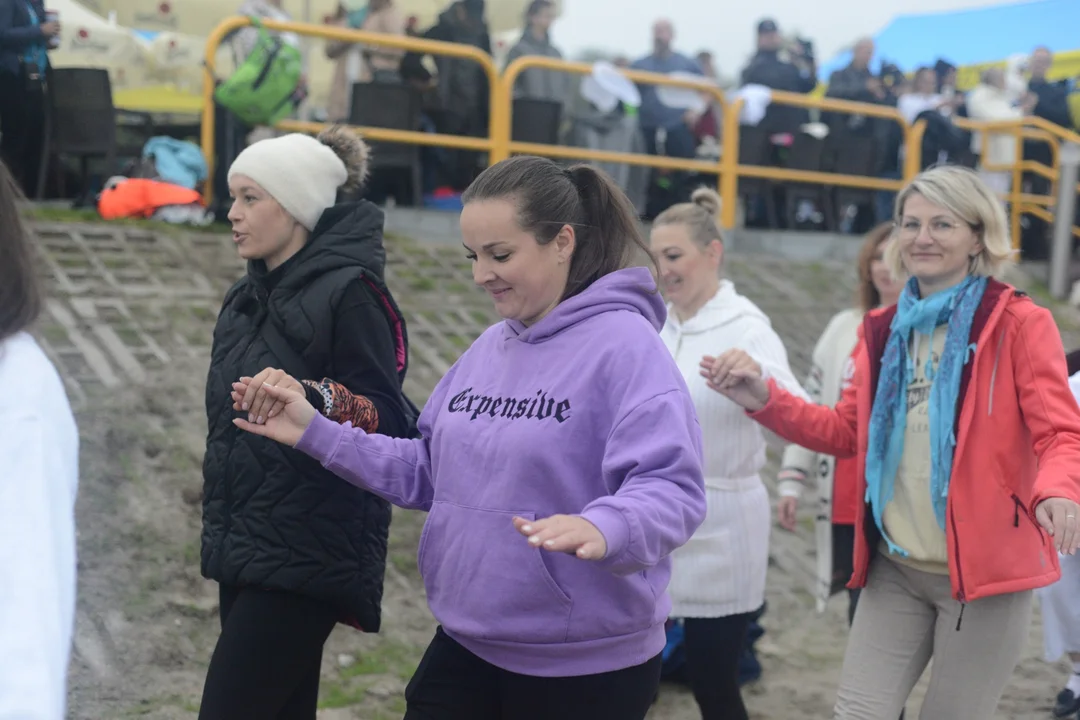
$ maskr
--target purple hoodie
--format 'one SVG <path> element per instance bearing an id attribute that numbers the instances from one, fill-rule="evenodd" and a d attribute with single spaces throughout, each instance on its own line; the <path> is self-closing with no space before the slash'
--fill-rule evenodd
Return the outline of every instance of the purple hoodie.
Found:
<path id="1" fill-rule="evenodd" d="M 607 275 L 576 296 L 561 303 L 531 328 L 508 320 L 491 327 L 463 355 L 437 386 L 419 419 L 420 439 L 410 440 L 374 435 L 317 416 L 296 446 L 341 477 L 402 507 L 429 511 L 417 556 L 431 610 L 447 634 L 479 657 L 508 671 L 535 676 L 572 676 L 607 672 L 641 664 L 660 653 L 665 644 L 664 623 L 672 606 L 666 592 L 671 570 L 670 553 L 689 539 L 705 517 L 700 428 L 683 379 L 658 334 L 667 312 L 647 269 L 631 268 Z M 607 557 L 597 562 L 534 548 L 513 527 L 512 516 L 534 519 L 559 514 L 579 514 L 599 528 L 607 542 Z"/>

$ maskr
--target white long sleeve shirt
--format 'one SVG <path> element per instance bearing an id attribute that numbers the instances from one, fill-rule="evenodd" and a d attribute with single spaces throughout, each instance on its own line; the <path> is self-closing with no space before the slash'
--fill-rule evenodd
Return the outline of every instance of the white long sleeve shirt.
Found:
<path id="1" fill-rule="evenodd" d="M 742 349 L 762 365 L 766 376 L 775 379 L 780 386 L 804 398 L 808 397 L 790 369 L 785 348 L 766 315 L 748 299 L 738 294 L 730 281 L 722 280 L 717 294 L 690 319 L 682 323 L 674 312 L 670 312 L 661 336 L 676 362 L 687 384 L 698 415 L 704 438 L 704 470 L 707 484 L 710 478 L 738 479 L 756 475 L 766 463 L 766 443 L 760 426 L 746 415 L 741 407 L 709 388 L 699 373 L 699 363 L 704 355 L 718 356 L 730 349 Z"/>
<path id="2" fill-rule="evenodd" d="M 31 337 L 22 332 L 0 343 L 0 720 L 62 720 L 65 716 L 66 681 L 74 619 L 76 563 L 74 509 L 78 478 L 78 433 L 61 379 L 47 357 Z"/>
<path id="3" fill-rule="evenodd" d="M 787 389 L 805 398 L 804 392 L 790 370 L 784 345 L 771 327 L 768 317 L 751 302 L 736 292 L 732 282 L 724 280 L 715 296 L 693 316 L 684 322 L 670 312 L 661 335 L 686 382 L 699 419 L 703 438 L 707 517 L 692 539 L 673 553 L 673 572 L 668 590 L 673 602 L 673 617 L 713 618 L 754 611 L 764 600 L 771 523 L 768 493 L 758 474 L 766 461 L 766 442 L 759 424 L 748 418 L 741 407 L 709 388 L 699 373 L 699 363 L 704 355 L 717 356 L 731 349 L 742 349 L 762 365 L 765 374 Z"/>

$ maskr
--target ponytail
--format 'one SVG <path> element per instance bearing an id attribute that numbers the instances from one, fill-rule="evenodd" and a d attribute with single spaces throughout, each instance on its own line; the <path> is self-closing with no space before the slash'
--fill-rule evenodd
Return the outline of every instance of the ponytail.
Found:
<path id="1" fill-rule="evenodd" d="M 533 234 L 539 244 L 546 245 L 554 239 L 565 224 L 574 228 L 576 240 L 566 288 L 561 300 L 577 295 L 603 276 L 634 265 L 642 254 L 656 277 L 656 268 L 632 204 L 615 182 L 604 172 L 590 165 L 578 164 L 565 170 L 549 159 L 533 156 L 516 156 L 491 166 L 479 175 L 462 196 L 463 203 L 487 199 L 514 198 L 518 207 L 518 222 L 523 229 Z"/>
<path id="2" fill-rule="evenodd" d="M 570 271 L 564 299 L 579 293 L 601 277 L 634 264 L 636 254 L 643 253 L 656 274 L 655 264 L 642 233 L 635 209 L 627 197 L 608 174 L 588 164 L 576 164 L 568 170 L 580 199 L 582 214 L 582 227 L 577 233 L 578 240 L 570 264 Z"/>

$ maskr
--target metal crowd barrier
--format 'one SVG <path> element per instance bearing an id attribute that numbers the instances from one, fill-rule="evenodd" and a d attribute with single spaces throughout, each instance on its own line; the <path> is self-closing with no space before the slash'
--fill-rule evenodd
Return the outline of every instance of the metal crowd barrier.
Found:
<path id="1" fill-rule="evenodd" d="M 499 73 L 491 56 L 471 46 L 320 25 L 264 20 L 263 25 L 270 30 L 330 40 L 394 48 L 472 60 L 481 66 L 490 86 L 489 136 L 480 138 L 373 127 L 354 128 L 371 140 L 487 152 L 491 164 L 515 154 L 533 154 L 556 158 L 607 162 L 716 175 L 721 199 L 721 225 L 728 230 L 736 225 L 739 178 L 758 178 L 781 182 L 823 184 L 874 190 L 898 191 L 919 172 L 925 121 L 908 124 L 896 108 L 780 91 L 771 92 L 771 103 L 829 112 L 860 115 L 897 122 L 902 127 L 905 155 L 900 180 L 740 164 L 738 154 L 742 100 L 729 101 L 720 89 L 707 83 L 628 69 L 621 72 L 633 82 L 695 90 L 709 96 L 721 109 L 722 150 L 719 162 L 515 141 L 511 137 L 514 84 L 523 71 L 533 68 L 583 75 L 592 74 L 593 65 L 539 56 L 520 57 Z M 956 126 L 983 133 L 1008 132 L 1016 138 L 1018 150 L 1017 161 L 1009 166 L 982 166 L 988 172 L 1012 172 L 1012 187 L 1006 199 L 1012 209 L 1011 228 L 1014 244 L 1019 247 L 1021 215 L 1028 214 L 1052 223 L 1057 194 L 1053 188 L 1047 196 L 1022 193 L 1022 178 L 1025 173 L 1038 174 L 1056 184 L 1060 174 L 1060 144 L 1080 142 L 1080 135 L 1036 117 L 1027 117 L 993 123 L 954 117 Z M 250 18 L 237 16 L 225 19 L 208 37 L 205 56 L 202 122 L 202 147 L 212 179 L 214 159 L 214 61 L 220 45 L 229 34 L 251 24 Z M 1052 166 L 1023 160 L 1020 151 L 1024 139 L 1041 140 L 1051 145 Z M 316 133 L 328 126 L 323 123 L 285 120 L 276 127 L 295 132 Z M 207 182 L 206 201 L 211 200 L 212 182 Z M 1080 238 L 1080 227 L 1072 227 L 1073 233 Z"/>
<path id="2" fill-rule="evenodd" d="M 899 180 L 849 175 L 827 172 L 797 170 L 779 167 L 738 164 L 738 135 L 742 101 L 737 100 L 725 108 L 723 153 L 721 163 L 726 173 L 722 199 L 721 224 L 726 230 L 735 226 L 738 178 L 760 178 L 774 181 L 800 183 L 835 185 L 865 189 L 900 191 L 905 181 Z M 901 126 L 906 146 L 911 129 L 895 108 L 781 91 L 772 91 L 770 103 L 775 104 L 849 114 L 856 114 L 895 121 Z M 905 173 L 907 179 L 914 176 Z"/>
<path id="3" fill-rule="evenodd" d="M 662 169 L 687 171 L 720 175 L 721 167 L 717 162 L 572 147 L 513 141 L 511 136 L 513 87 L 520 74 L 531 67 L 588 76 L 593 70 L 593 65 L 539 56 L 523 56 L 509 64 L 504 70 L 501 77 L 502 90 L 500 96 L 507 105 L 507 112 L 500 114 L 502 124 L 496 130 L 498 150 L 491 160 L 496 162 L 512 154 L 533 154 L 556 158 L 587 160 L 645 166 Z M 699 91 L 710 96 L 723 108 L 726 103 L 723 93 L 718 87 L 695 81 L 676 78 L 663 74 L 626 69 L 621 73 L 637 84 L 663 85 Z"/>
<path id="4" fill-rule="evenodd" d="M 499 96 L 499 74 L 490 55 L 472 46 L 405 36 L 398 36 L 324 25 L 264 20 L 261 24 L 270 31 L 291 33 L 328 40 L 385 47 L 471 60 L 479 64 L 486 75 L 491 91 L 489 128 L 502 126 L 501 114 L 507 112 L 507 105 Z M 252 24 L 249 17 L 236 16 L 227 18 L 213 30 L 207 41 L 204 64 L 204 74 L 201 142 L 210 177 L 204 197 L 208 203 L 212 198 L 212 181 L 214 169 L 214 123 L 215 119 L 213 93 L 215 88 L 214 65 L 219 46 L 230 33 Z M 455 149 L 473 150 L 497 154 L 493 135 L 479 138 L 374 127 L 355 127 L 364 137 L 375 141 L 429 145 Z M 280 129 L 315 134 L 326 128 L 327 124 L 288 120 L 277 124 Z"/>
<path id="5" fill-rule="evenodd" d="M 980 169 L 989 172 L 1011 172 L 1011 185 L 1009 193 L 1004 196 L 1011 209 L 1010 228 L 1015 250 L 1019 248 L 1022 216 L 1026 214 L 1039 218 L 1049 223 L 1054 223 L 1054 215 L 1050 210 L 1057 204 L 1057 187 L 1061 172 L 1060 146 L 1067 142 L 1080 142 L 1080 135 L 1055 125 L 1042 118 L 1027 116 L 1022 118 L 997 121 L 983 121 L 964 118 L 954 118 L 953 122 L 958 127 L 981 134 L 981 148 L 985 147 L 988 138 L 994 135 L 1008 134 L 1013 137 L 1016 148 L 1016 159 L 1011 163 L 1002 165 L 994 164 L 981 164 Z M 1051 162 L 1049 166 L 1033 161 L 1023 159 L 1024 139 L 1045 142 L 1050 148 Z M 1023 193 L 1023 176 L 1028 173 L 1040 175 L 1051 182 L 1051 188 L 1046 195 Z M 1073 227 L 1073 233 L 1080 238 L 1080 227 Z"/>

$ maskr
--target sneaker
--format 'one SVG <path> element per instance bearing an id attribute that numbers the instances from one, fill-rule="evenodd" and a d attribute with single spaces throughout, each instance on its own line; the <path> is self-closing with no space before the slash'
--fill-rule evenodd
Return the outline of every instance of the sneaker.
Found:
<path id="1" fill-rule="evenodd" d="M 1052 711 L 1055 718 L 1064 718 L 1075 713 L 1080 712 L 1080 698 L 1071 690 L 1067 688 L 1058 693 L 1054 707 Z"/>

